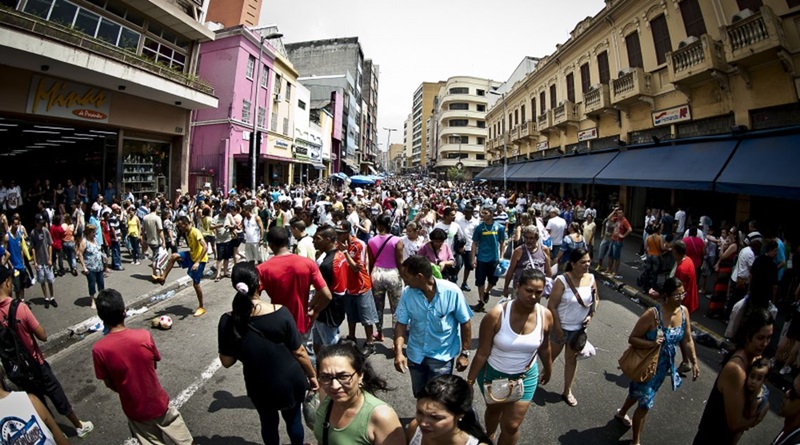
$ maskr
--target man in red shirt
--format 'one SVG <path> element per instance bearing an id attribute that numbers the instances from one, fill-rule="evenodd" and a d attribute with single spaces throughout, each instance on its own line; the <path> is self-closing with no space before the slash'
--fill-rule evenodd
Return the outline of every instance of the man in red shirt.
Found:
<path id="1" fill-rule="evenodd" d="M 681 239 L 673 243 L 673 251 L 676 262 L 676 268 L 674 276 L 682 282 L 686 295 L 683 300 L 683 304 L 691 315 L 698 307 L 698 296 L 695 266 L 691 258 L 686 255 L 687 250 L 687 246 Z M 692 368 L 689 363 L 690 354 L 685 350 L 681 342 L 681 349 L 683 360 L 678 369 L 678 371 L 683 373 L 691 371 Z"/>
<path id="2" fill-rule="evenodd" d="M 262 290 L 266 291 L 272 303 L 284 305 L 293 316 L 309 354 L 313 354 L 313 349 L 309 347 L 312 323 L 332 299 L 331 293 L 316 263 L 312 260 L 292 253 L 289 249 L 289 242 L 288 235 L 284 227 L 272 227 L 267 234 L 267 243 L 274 256 L 256 267 L 258 272 Z M 309 301 L 312 284 L 315 290 Z"/>
<path id="3" fill-rule="evenodd" d="M 366 244 L 351 234 L 351 223 L 344 218 L 336 224 L 335 229 L 337 235 L 337 247 L 344 255 L 348 265 L 348 282 L 345 300 L 345 308 L 347 316 L 349 337 L 355 341 L 356 322 L 360 322 L 364 327 L 366 340 L 362 351 L 367 357 L 375 352 L 373 332 L 373 327 L 377 322 L 379 314 L 377 312 L 372 292 L 372 284 L 368 269 L 368 261 L 366 253 Z"/>
<path id="4" fill-rule="evenodd" d="M 625 217 L 622 205 L 618 205 L 614 212 L 616 217 L 616 226 L 612 235 L 612 242 L 610 251 L 610 255 L 612 266 L 611 270 L 614 278 L 622 279 L 622 277 L 619 273 L 619 269 L 622 249 L 624 239 L 632 232 L 632 228 L 629 222 Z"/>
<path id="5" fill-rule="evenodd" d="M 701 275 L 700 268 L 702 266 L 705 250 L 705 241 L 698 236 L 698 226 L 694 225 L 688 230 L 688 236 L 684 237 L 682 241 L 686 244 L 686 256 L 691 259 L 693 264 L 695 267 L 695 274 L 698 280 Z"/>
<path id="6" fill-rule="evenodd" d="M 313 337 L 313 345 L 316 353 L 323 346 L 335 344 L 339 341 L 339 328 L 345 317 L 344 300 L 347 289 L 348 269 L 348 264 L 344 254 L 337 249 L 337 235 L 332 226 L 323 226 L 313 235 L 314 246 L 320 255 L 317 261 L 320 271 L 332 294 L 332 301 L 319 314 L 312 327 Z"/>
<path id="7" fill-rule="evenodd" d="M 58 413 L 67 417 L 73 425 L 79 438 L 83 438 L 94 429 L 92 422 L 81 421 L 75 413 L 60 383 L 53 372 L 49 364 L 44 358 L 36 340 L 47 341 L 47 335 L 44 328 L 34 316 L 27 305 L 20 302 L 16 310 L 15 317 L 16 321 L 15 326 L 17 335 L 32 358 L 41 365 L 41 377 L 35 387 L 21 382 L 13 382 L 26 392 L 37 396 L 42 402 L 46 404 L 45 396 L 51 400 Z M 12 281 L 14 270 L 0 266 L 0 322 L 7 328 L 9 324 L 9 313 L 12 301 L 11 294 L 13 285 Z"/>
<path id="8" fill-rule="evenodd" d="M 150 333 L 142 329 L 127 329 L 124 323 L 125 313 L 125 303 L 120 293 L 113 289 L 105 289 L 98 294 L 96 301 L 98 316 L 109 330 L 109 334 L 93 345 L 92 352 L 96 377 L 104 382 L 107 387 L 119 395 L 123 411 L 128 418 L 130 431 L 142 443 L 164 443 L 164 435 L 177 445 L 191 445 L 193 441 L 191 434 L 177 409 L 169 405 L 169 397 L 161 385 L 156 372 L 156 363 L 162 359 Z"/>

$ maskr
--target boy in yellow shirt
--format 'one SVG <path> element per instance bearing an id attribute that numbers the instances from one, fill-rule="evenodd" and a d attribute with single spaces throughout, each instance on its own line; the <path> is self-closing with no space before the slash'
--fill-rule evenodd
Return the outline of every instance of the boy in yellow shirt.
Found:
<path id="1" fill-rule="evenodd" d="M 165 268 L 163 275 L 152 275 L 153 281 L 163 285 L 173 266 L 176 262 L 180 261 L 180 266 L 188 269 L 187 273 L 192 279 L 195 292 L 198 300 L 199 306 L 194 313 L 195 317 L 203 316 L 206 312 L 203 305 L 203 294 L 200 283 L 208 258 L 207 252 L 208 246 L 200 230 L 192 226 L 191 222 L 187 216 L 181 216 L 178 220 L 176 224 L 177 229 L 185 236 L 189 247 L 189 251 L 179 252 L 172 255 Z"/>

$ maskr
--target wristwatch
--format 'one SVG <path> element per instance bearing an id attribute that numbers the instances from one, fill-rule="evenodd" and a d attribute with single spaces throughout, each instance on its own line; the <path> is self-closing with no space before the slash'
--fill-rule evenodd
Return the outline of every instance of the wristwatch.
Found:
<path id="1" fill-rule="evenodd" d="M 462 350 L 460 354 L 461 355 L 467 358 L 471 357 L 470 356 L 470 351 L 468 350 Z"/>

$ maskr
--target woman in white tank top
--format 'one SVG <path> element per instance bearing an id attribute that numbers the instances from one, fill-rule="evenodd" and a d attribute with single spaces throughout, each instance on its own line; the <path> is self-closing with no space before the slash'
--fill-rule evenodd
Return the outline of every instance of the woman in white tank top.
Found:
<path id="1" fill-rule="evenodd" d="M 559 275 L 555 281 L 549 298 L 548 307 L 554 316 L 553 338 L 553 360 L 556 359 L 566 344 L 565 361 L 565 379 L 562 397 L 567 404 L 573 407 L 577 405 L 577 401 L 571 391 L 577 368 L 577 356 L 580 351 L 575 351 L 571 345 L 573 341 L 589 324 L 598 304 L 598 294 L 594 276 L 589 271 L 591 260 L 588 252 L 584 247 L 572 250 L 564 275 Z M 579 295 L 576 297 L 573 286 Z"/>
<path id="2" fill-rule="evenodd" d="M 516 379 L 522 377 L 524 382 L 524 393 L 520 400 L 513 402 L 487 404 L 485 415 L 485 424 L 489 435 L 493 437 L 498 425 L 502 425 L 497 443 L 517 443 L 519 436 L 519 429 L 506 425 L 520 425 L 529 407 L 538 384 L 545 384 L 551 378 L 552 362 L 549 339 L 553 318 L 550 310 L 539 303 L 545 287 L 545 276 L 539 269 L 529 269 L 522 272 L 516 292 L 516 299 L 495 306 L 486 315 L 481 322 L 478 348 L 468 373 L 468 381 L 471 385 L 477 380 L 482 394 L 484 390 L 484 384 L 497 379 Z M 537 356 L 542 361 L 543 371 L 540 377 L 538 371 Z"/>

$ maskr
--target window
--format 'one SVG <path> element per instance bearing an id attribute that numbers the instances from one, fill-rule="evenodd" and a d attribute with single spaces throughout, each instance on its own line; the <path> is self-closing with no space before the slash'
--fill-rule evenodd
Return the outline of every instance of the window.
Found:
<path id="1" fill-rule="evenodd" d="M 485 121 L 476 121 L 477 128 L 486 128 L 486 124 Z"/>
<path id="2" fill-rule="evenodd" d="M 531 99 L 531 116 L 533 121 L 537 120 L 536 119 L 536 99 L 537 98 L 533 97 Z"/>
<path id="3" fill-rule="evenodd" d="M 263 107 L 259 107 L 258 110 L 258 115 L 257 117 L 258 121 L 257 125 L 260 129 L 265 127 L 265 117 L 266 109 Z"/>
<path id="4" fill-rule="evenodd" d="M 524 123 L 526 120 L 525 106 L 524 104 L 520 106 L 521 121 Z"/>
<path id="5" fill-rule="evenodd" d="M 449 110 L 469 110 L 469 104 L 467 103 L 453 103 L 449 105 Z"/>
<path id="6" fill-rule="evenodd" d="M 451 127 L 464 127 L 468 126 L 468 120 L 464 119 L 453 119 L 448 122 L 448 126 Z"/>
<path id="7" fill-rule="evenodd" d="M 56 1 L 50 14 L 49 20 L 55 23 L 61 24 L 65 26 L 71 26 L 75 18 L 78 8 L 78 7 L 65 1 Z M 27 4 L 35 3 L 37 2 L 30 2 Z"/>
<path id="8" fill-rule="evenodd" d="M 485 138 L 483 137 L 477 137 L 476 140 L 477 145 L 484 145 L 485 143 Z"/>
<path id="9" fill-rule="evenodd" d="M 142 53 L 142 54 L 152 59 L 165 65 L 181 71 L 184 69 L 186 55 L 173 49 L 168 46 L 146 36 Z"/>
<path id="10" fill-rule="evenodd" d="M 256 60 L 255 56 L 249 55 L 248 57 L 248 61 L 246 74 L 246 78 L 251 79 L 253 79 L 254 75 Z"/>
<path id="11" fill-rule="evenodd" d="M 476 157 L 477 160 L 485 160 L 485 155 L 483 154 L 477 154 Z"/>
<path id="12" fill-rule="evenodd" d="M 540 106 L 540 114 L 544 114 L 546 110 L 546 105 L 545 96 L 546 94 L 543 90 L 540 94 L 539 100 Z"/>
<path id="13" fill-rule="evenodd" d="M 291 89 L 292 85 L 288 82 L 287 81 L 286 88 L 286 95 L 285 97 L 287 102 L 291 102 Z"/>
<path id="14" fill-rule="evenodd" d="M 449 94 L 469 94 L 469 89 L 465 87 L 454 87 L 456 88 L 452 88 L 449 90 Z"/>
<path id="15" fill-rule="evenodd" d="M 298 107 L 303 110 L 307 109 L 306 108 L 306 103 L 304 101 L 300 100 L 298 100 Z"/>
<path id="16" fill-rule="evenodd" d="M 278 116 L 277 112 L 273 111 L 271 114 L 270 129 L 272 131 L 277 131 L 277 128 Z"/>
<path id="17" fill-rule="evenodd" d="M 557 106 L 557 102 L 556 85 L 554 84 L 552 85 L 551 85 L 549 89 L 550 99 L 550 108 L 553 109 Z"/>
<path id="18" fill-rule="evenodd" d="M 262 69 L 261 80 L 260 85 L 261 83 L 261 87 L 266 88 L 264 89 L 268 88 L 269 72 L 269 68 L 265 65 L 263 65 Z"/>
<path id="19" fill-rule="evenodd" d="M 658 65 L 666 63 L 666 53 L 671 52 L 672 50 L 672 45 L 666 20 L 663 14 L 657 17 L 650 22 L 656 54 L 657 61 Z"/>
<path id="20" fill-rule="evenodd" d="M 581 90 L 582 94 L 586 94 L 590 88 L 591 85 L 590 68 L 588 63 L 581 65 L 580 69 L 581 79 Z"/>
<path id="21" fill-rule="evenodd" d="M 762 0 L 736 0 L 740 10 L 749 9 L 755 12 L 758 11 L 763 4 Z"/>
<path id="22" fill-rule="evenodd" d="M 50 12 L 52 5 L 52 0 L 30 0 L 25 4 L 24 12 L 37 16 L 46 20 Z"/>
<path id="23" fill-rule="evenodd" d="M 610 82 L 610 71 L 609 66 L 608 55 L 607 51 L 602 51 L 597 57 L 598 68 L 599 74 L 599 79 L 600 83 L 607 84 Z"/>
<path id="24" fill-rule="evenodd" d="M 509 112 L 508 115 L 508 127 L 509 129 L 513 128 L 513 120 L 512 116 L 513 116 L 512 112 Z"/>
<path id="25" fill-rule="evenodd" d="M 514 113 L 514 126 L 520 125 L 519 124 L 519 110 L 515 110 Z"/>
<path id="26" fill-rule="evenodd" d="M 479 96 L 485 96 L 485 90 L 479 89 L 476 90 L 476 95 Z"/>
<path id="27" fill-rule="evenodd" d="M 486 105 L 481 104 L 477 104 L 477 111 L 480 112 L 485 112 L 486 110 Z"/>
<path id="28" fill-rule="evenodd" d="M 699 37 L 707 32 L 706 28 L 698 0 L 683 0 L 680 4 L 680 8 L 682 17 L 687 36 L 692 36 Z"/>
<path id="29" fill-rule="evenodd" d="M 628 61 L 629 67 L 643 67 L 643 63 L 640 42 L 638 32 L 634 31 L 634 32 L 625 37 L 626 44 L 628 56 Z"/>
<path id="30" fill-rule="evenodd" d="M 283 129 L 282 134 L 289 136 L 289 120 L 288 118 L 284 118 L 283 121 Z"/>
<path id="31" fill-rule="evenodd" d="M 97 38 L 106 41 L 106 42 L 116 46 L 118 42 L 120 33 L 122 27 L 118 24 L 103 18 L 100 23 L 97 33 Z"/>
<path id="32" fill-rule="evenodd" d="M 454 136 L 450 136 L 452 137 L 449 137 L 449 143 L 452 144 L 468 144 L 469 140 L 468 136 L 462 136 L 458 137 Z"/>
<path id="33" fill-rule="evenodd" d="M 75 29 L 91 36 L 95 36 L 99 22 L 100 17 L 94 13 L 84 9 L 80 9 L 74 24 Z"/>
<path id="34" fill-rule="evenodd" d="M 245 122 L 249 122 L 249 121 L 251 117 L 251 104 L 248 100 L 243 100 L 242 117 L 242 121 Z"/>
<path id="35" fill-rule="evenodd" d="M 275 73 L 275 81 L 273 85 L 273 88 L 275 95 L 280 96 L 282 89 L 282 80 L 281 76 L 277 73 Z M 347 101 L 345 101 L 345 104 L 347 104 Z"/>
<path id="36" fill-rule="evenodd" d="M 569 72 L 566 77 L 567 96 L 567 100 L 575 104 L 575 95 L 574 74 Z"/>

